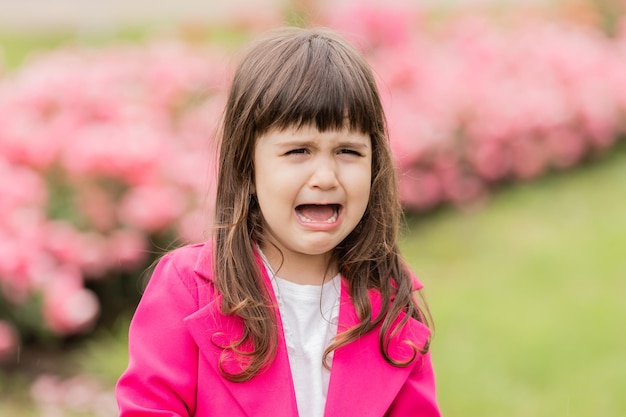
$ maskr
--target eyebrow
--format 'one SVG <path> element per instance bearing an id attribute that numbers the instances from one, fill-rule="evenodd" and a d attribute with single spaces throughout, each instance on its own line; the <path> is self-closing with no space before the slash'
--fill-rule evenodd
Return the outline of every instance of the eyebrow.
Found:
<path id="1" fill-rule="evenodd" d="M 313 139 L 309 140 L 289 140 L 282 142 L 275 143 L 277 147 L 305 147 L 315 145 L 317 145 L 317 140 Z M 347 147 L 359 149 L 366 149 L 370 147 L 370 144 L 366 142 L 354 141 L 340 141 L 337 147 Z"/>
<path id="2" fill-rule="evenodd" d="M 363 149 L 369 148 L 370 146 L 368 142 L 361 142 L 347 141 L 343 141 L 339 143 L 340 148 L 341 147 L 349 147 Z"/>

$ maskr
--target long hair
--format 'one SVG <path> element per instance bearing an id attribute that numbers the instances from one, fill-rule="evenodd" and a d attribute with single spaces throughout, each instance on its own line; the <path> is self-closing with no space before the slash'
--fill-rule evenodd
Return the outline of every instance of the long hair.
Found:
<path id="1" fill-rule="evenodd" d="M 372 145 L 371 190 L 366 210 L 359 224 L 333 251 L 333 260 L 349 283 L 349 292 L 360 320 L 358 325 L 339 334 L 325 352 L 325 362 L 331 352 L 380 326 L 380 350 L 386 361 L 397 366 L 407 366 L 417 355 L 417 346 L 411 359 L 405 360 L 389 357 L 388 346 L 390 339 L 410 317 L 425 322 L 426 316 L 415 300 L 412 280 L 398 250 L 397 241 L 402 212 L 398 196 L 396 175 L 388 139 L 385 116 L 374 77 L 366 61 L 354 47 L 330 30 L 286 28 L 272 33 L 251 46 L 236 70 L 228 98 L 223 123 L 219 157 L 214 244 L 214 267 L 215 281 L 224 314 L 240 316 L 245 330 L 240 338 L 224 348 L 240 358 L 240 372 L 228 372 L 221 368 L 224 376 L 233 381 L 248 381 L 275 358 L 278 341 L 276 311 L 255 260 L 255 244 L 264 242 L 263 224 L 259 207 L 253 194 L 254 176 L 253 156 L 257 138 L 272 129 L 311 126 L 322 132 L 347 128 L 370 136 Z M 371 290 L 379 291 L 382 301 L 382 309 L 374 315 L 369 294 Z"/>

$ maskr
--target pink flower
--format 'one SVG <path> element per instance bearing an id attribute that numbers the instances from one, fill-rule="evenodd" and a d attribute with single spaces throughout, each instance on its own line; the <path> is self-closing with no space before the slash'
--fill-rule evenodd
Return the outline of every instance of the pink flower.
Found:
<path id="1" fill-rule="evenodd" d="M 42 240 L 42 247 L 56 259 L 60 264 L 71 265 L 79 264 L 82 257 L 80 254 L 83 249 L 83 244 L 80 232 L 68 221 L 58 220 L 52 220 L 47 222 L 43 225 Z"/>
<path id="2" fill-rule="evenodd" d="M 78 272 L 70 270 L 59 270 L 58 275 L 44 289 L 43 318 L 48 328 L 59 335 L 75 334 L 91 330 L 97 319 L 100 311 L 99 303 L 96 296 L 89 290 L 82 287 L 82 281 L 79 276 Z"/>
<path id="3" fill-rule="evenodd" d="M 202 205 L 197 209 L 186 213 L 179 221 L 177 225 L 177 233 L 179 238 L 184 241 L 193 243 L 205 241 L 210 237 L 211 233 L 210 229 L 213 219 L 213 204 L 203 210 Z"/>
<path id="4" fill-rule="evenodd" d="M 187 195 L 180 190 L 174 187 L 154 185 L 135 187 L 129 190 L 123 198 L 119 207 L 119 217 L 125 224 L 138 229 L 150 232 L 155 232 L 163 230 L 175 220 L 179 218 L 185 210 L 187 206 Z"/>
<path id="5" fill-rule="evenodd" d="M 47 167 L 55 160 L 60 143 L 57 141 L 46 140 L 46 126 L 41 121 L 36 119 L 33 115 L 18 108 L 6 106 L 5 108 L 0 107 L 0 147 L 7 158 L 14 162 L 36 167 Z"/>
<path id="6" fill-rule="evenodd" d="M 110 234 L 107 240 L 107 256 L 110 266 L 115 269 L 128 270 L 138 267 L 147 258 L 148 249 L 145 234 L 139 231 L 130 229 L 119 229 Z"/>
<path id="7" fill-rule="evenodd" d="M 79 235 L 80 249 L 78 253 L 79 259 L 76 265 L 83 271 L 85 275 L 91 278 L 98 278 L 104 276 L 110 266 L 110 260 L 107 256 L 107 240 L 105 236 L 94 232 L 84 232 Z"/>
<path id="8" fill-rule="evenodd" d="M 12 359 L 14 354 L 17 350 L 19 345 L 19 336 L 17 332 L 13 326 L 9 323 L 3 320 L 0 320 L 0 363 L 6 362 Z"/>
<path id="9" fill-rule="evenodd" d="M 570 168 L 582 159 L 587 149 L 587 144 L 582 132 L 576 131 L 574 129 L 556 128 L 545 133 L 544 139 L 549 156 L 553 165 L 558 168 Z"/>
<path id="10" fill-rule="evenodd" d="M 434 161 L 434 170 L 441 184 L 443 193 L 446 199 L 461 208 L 469 206 L 471 202 L 481 200 L 485 193 L 485 188 L 483 183 L 476 177 L 464 171 L 459 159 L 454 153 L 440 153 Z"/>
<path id="11" fill-rule="evenodd" d="M 443 192 L 441 184 L 438 177 L 431 171 L 416 168 L 409 169 L 399 177 L 399 191 L 401 199 L 406 208 L 413 210 L 418 210 L 423 211 L 434 208 L 442 202 L 443 196 Z"/>
<path id="12" fill-rule="evenodd" d="M 78 209 L 88 223 L 89 227 L 101 232 L 106 232 L 115 228 L 117 224 L 115 195 L 97 184 L 89 183 L 79 185 L 74 200 Z"/>
<path id="13" fill-rule="evenodd" d="M 482 141 L 469 148 L 469 158 L 473 168 L 477 174 L 489 182 L 494 182 L 506 177 L 511 168 L 511 157 L 501 144 L 495 141 Z"/>
<path id="14" fill-rule="evenodd" d="M 548 163 L 548 154 L 538 141 L 532 138 L 521 138 L 510 143 L 510 150 L 512 158 L 512 170 L 518 179 L 526 180 L 538 177 L 546 170 Z"/>
<path id="15" fill-rule="evenodd" d="M 343 4 L 335 5 L 327 10 L 326 25 L 340 31 L 359 46 L 368 49 L 374 47 L 390 47 L 410 41 L 415 23 L 422 19 L 417 8 L 407 2 L 386 1 L 384 5 L 377 4 L 373 1 L 344 1 Z"/>
<path id="16" fill-rule="evenodd" d="M 2 190 L 2 198 L 0 198 L 0 218 L 6 219 L 14 209 L 28 207 L 42 207 L 47 203 L 48 193 L 42 176 L 37 172 L 29 168 L 11 163 L 0 156 L 0 190 Z"/>
<path id="17" fill-rule="evenodd" d="M 167 146 L 168 140 L 164 138 L 163 134 L 152 127 L 139 124 L 108 123 L 86 125 L 76 132 L 70 146 L 65 149 L 62 158 L 63 164 L 70 174 L 100 176 L 121 180 L 131 185 L 143 183 L 154 178 L 158 170 L 159 161 L 167 157 Z"/>

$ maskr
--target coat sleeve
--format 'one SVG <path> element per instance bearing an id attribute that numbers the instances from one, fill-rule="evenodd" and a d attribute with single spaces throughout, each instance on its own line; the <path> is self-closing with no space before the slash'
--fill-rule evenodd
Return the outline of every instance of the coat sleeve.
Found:
<path id="1" fill-rule="evenodd" d="M 162 258 L 155 269 L 131 322 L 129 333 L 129 366 L 119 379 L 116 388 L 116 395 L 121 417 L 146 416 L 190 416 L 194 414 L 197 388 L 198 350 L 186 328 L 183 319 L 197 310 L 197 298 L 189 282 L 194 281 L 190 273 L 179 272 L 191 269 L 177 267 L 175 255 L 170 254 Z"/>

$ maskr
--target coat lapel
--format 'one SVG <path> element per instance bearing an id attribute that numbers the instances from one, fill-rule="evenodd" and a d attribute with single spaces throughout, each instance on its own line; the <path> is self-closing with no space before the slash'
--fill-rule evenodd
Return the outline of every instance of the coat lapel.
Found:
<path id="1" fill-rule="evenodd" d="M 241 407 L 249 417 L 263 416 L 286 417 L 294 417 L 298 415 L 286 345 L 283 334 L 282 324 L 278 316 L 279 336 L 276 358 L 265 370 L 246 382 L 231 382 L 221 377 L 218 365 L 224 350 L 216 345 L 225 345 L 233 337 L 242 334 L 243 328 L 241 321 L 236 317 L 223 315 L 220 310 L 219 301 L 210 296 L 210 303 L 186 318 L 186 324 L 201 353 L 212 367 L 234 399 Z M 265 283 L 271 287 L 271 283 L 261 260 L 257 258 Z M 211 280 L 208 273 L 204 273 L 207 263 L 195 269 L 200 275 Z M 225 361 L 226 370 L 235 370 L 236 363 Z M 272 302 L 277 303 L 272 291 Z"/>
<path id="2" fill-rule="evenodd" d="M 246 382 L 231 382 L 220 376 L 221 381 L 249 417 L 260 416 L 292 417 L 297 416 L 295 397 L 285 344 L 281 336 L 279 343 L 277 354 L 275 359 L 267 369 Z M 187 325 L 198 346 L 201 353 L 209 364 L 213 367 L 216 375 L 220 375 L 218 364 L 223 350 L 213 343 L 225 344 L 228 340 L 226 335 L 241 334 L 242 330 L 240 322 L 235 317 L 222 315 L 216 303 L 212 303 L 187 318 Z M 235 369 L 232 362 L 225 362 L 225 368 L 231 371 Z"/>
<path id="3" fill-rule="evenodd" d="M 417 360 L 406 367 L 396 367 L 386 362 L 379 351 L 378 328 L 353 342 L 339 348 L 334 353 L 329 387 L 324 417 L 362 416 L 383 416 L 391 404 L 417 362 Z M 339 331 L 355 325 L 360 321 L 348 294 L 347 284 L 344 279 L 342 283 L 341 301 L 339 317 Z M 408 340 L 421 348 L 427 340 L 430 332 L 428 328 L 413 320 L 409 320 L 395 340 Z M 390 345 L 390 354 L 397 359 L 410 358 L 412 350 L 407 344 L 395 342 Z M 370 296 L 375 314 L 380 308 L 380 299 L 373 292 Z"/>

